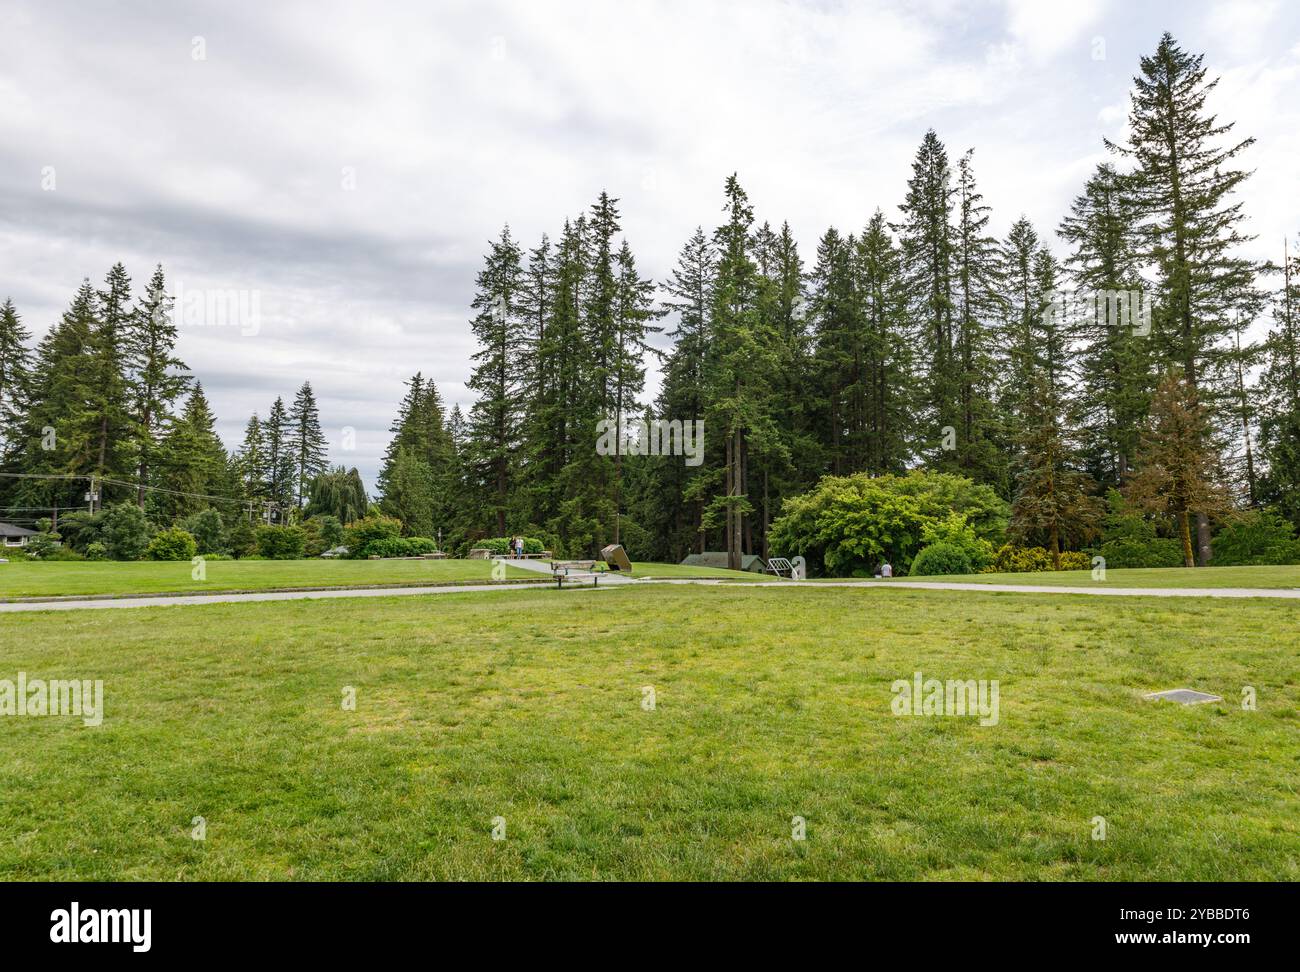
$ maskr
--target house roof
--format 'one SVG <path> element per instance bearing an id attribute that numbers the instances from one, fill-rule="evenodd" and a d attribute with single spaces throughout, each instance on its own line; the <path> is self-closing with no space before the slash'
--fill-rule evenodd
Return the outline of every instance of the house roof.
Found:
<path id="1" fill-rule="evenodd" d="M 14 537 L 14 538 L 37 535 L 37 531 L 21 527 L 5 522 L 0 522 L 0 537 Z"/>

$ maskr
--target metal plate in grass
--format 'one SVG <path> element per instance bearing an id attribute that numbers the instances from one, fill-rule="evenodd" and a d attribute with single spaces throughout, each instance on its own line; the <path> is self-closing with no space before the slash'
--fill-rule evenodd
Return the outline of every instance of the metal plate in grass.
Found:
<path id="1" fill-rule="evenodd" d="M 1188 689 L 1175 689 L 1146 694 L 1144 698 L 1150 700 L 1162 699 L 1177 702 L 1184 705 L 1191 705 L 1211 702 L 1222 701 L 1222 697 Z"/>

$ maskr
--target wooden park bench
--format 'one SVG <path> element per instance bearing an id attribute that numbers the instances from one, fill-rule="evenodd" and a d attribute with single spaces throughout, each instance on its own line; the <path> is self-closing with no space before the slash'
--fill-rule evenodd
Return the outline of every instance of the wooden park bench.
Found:
<path id="1" fill-rule="evenodd" d="M 568 561 L 551 561 L 552 576 L 557 582 L 557 588 L 562 588 L 564 580 L 572 578 L 579 579 L 590 577 L 593 581 L 593 586 L 598 586 L 598 581 L 600 574 L 595 568 L 597 562 L 593 560 L 572 560 Z"/>
<path id="2" fill-rule="evenodd" d="M 771 573 L 776 576 L 794 579 L 795 570 L 794 566 L 789 559 L 778 557 L 770 557 L 764 569 L 764 573 Z"/>

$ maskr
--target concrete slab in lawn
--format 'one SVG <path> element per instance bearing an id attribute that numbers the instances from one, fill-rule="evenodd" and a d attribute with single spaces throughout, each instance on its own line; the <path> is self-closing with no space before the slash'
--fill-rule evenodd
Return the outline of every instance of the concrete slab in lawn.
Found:
<path id="1" fill-rule="evenodd" d="M 1192 705 L 1218 701 L 1222 701 L 1223 697 L 1188 689 L 1175 689 L 1146 694 L 1144 698 L 1150 700 L 1167 700 L 1177 702 L 1184 705 Z"/>

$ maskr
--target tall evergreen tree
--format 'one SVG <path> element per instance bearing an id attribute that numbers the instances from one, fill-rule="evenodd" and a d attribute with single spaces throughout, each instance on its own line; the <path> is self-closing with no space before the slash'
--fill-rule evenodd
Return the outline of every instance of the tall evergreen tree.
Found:
<path id="1" fill-rule="evenodd" d="M 28 345 L 32 337 L 23 325 L 12 300 L 7 298 L 0 308 L 0 460 L 16 445 L 14 441 L 21 417 L 28 406 L 31 389 L 31 357 Z"/>
<path id="2" fill-rule="evenodd" d="M 288 414 L 289 433 L 287 447 L 291 455 L 292 468 L 291 477 L 296 508 L 302 508 L 308 495 L 311 481 L 328 468 L 326 440 L 320 424 L 319 409 L 310 382 L 304 382 L 298 391 Z"/>
<path id="3" fill-rule="evenodd" d="M 262 442 L 265 467 L 267 471 L 266 490 L 266 500 L 284 511 L 294 504 L 294 482 L 295 457 L 292 445 L 293 427 L 282 398 L 277 397 L 262 425 L 263 438 Z"/>
<path id="4" fill-rule="evenodd" d="M 174 404 L 188 389 L 190 381 L 185 364 L 176 356 L 177 328 L 171 316 L 172 301 L 166 291 L 165 277 L 160 264 L 154 271 L 145 294 L 132 314 L 125 320 L 121 335 L 122 356 L 126 369 L 133 426 L 137 504 L 144 508 L 147 488 L 150 484 L 162 435 L 172 419 Z"/>
<path id="5" fill-rule="evenodd" d="M 1274 301 L 1273 324 L 1264 345 L 1264 368 L 1260 378 L 1260 394 L 1261 398 L 1260 445 L 1265 468 L 1259 486 L 1259 498 L 1264 502 L 1274 504 L 1288 518 L 1300 528 L 1300 256 L 1284 252 L 1282 286 Z"/>
<path id="6" fill-rule="evenodd" d="M 1083 307 L 1083 312 L 1072 315 L 1073 339 L 1078 343 L 1080 370 L 1085 379 L 1080 384 L 1079 422 L 1083 463 L 1091 475 L 1106 488 L 1118 488 L 1129 473 L 1154 384 L 1152 343 L 1138 321 L 1131 320 L 1124 327 L 1103 309 L 1109 306 L 1109 295 L 1123 293 L 1140 294 L 1144 285 L 1139 272 L 1139 245 L 1136 212 L 1112 164 L 1100 164 L 1060 225 L 1058 234 L 1073 247 L 1065 266 L 1074 290 L 1069 303 Z"/>
<path id="7" fill-rule="evenodd" d="M 946 430 L 956 431 L 962 424 L 960 363 L 955 346 L 952 209 L 955 191 L 946 149 L 933 130 L 927 131 L 915 157 L 898 230 L 903 254 L 904 277 L 909 305 L 909 315 L 917 330 L 917 340 L 925 384 L 918 424 L 925 431 L 917 442 L 926 461 L 935 468 L 956 471 L 960 465 L 956 449 L 943 448 L 952 439 Z"/>
<path id="8" fill-rule="evenodd" d="M 1220 123 L 1205 105 L 1218 80 L 1207 80 L 1202 55 L 1189 55 L 1166 31 L 1153 55 L 1141 58 L 1141 72 L 1136 78 L 1129 119 L 1131 145 L 1107 144 L 1136 165 L 1124 181 L 1140 217 L 1144 256 L 1155 268 L 1158 277 L 1152 336 L 1161 359 L 1181 368 L 1184 378 L 1219 423 L 1231 420 L 1231 410 L 1221 406 L 1232 394 L 1232 354 L 1228 345 L 1235 314 L 1242 304 L 1255 302 L 1257 264 L 1239 254 L 1240 247 L 1251 238 L 1243 234 L 1241 204 L 1233 195 L 1250 173 L 1232 166 L 1236 157 L 1254 142 L 1251 138 L 1220 144 L 1232 131 L 1233 123 Z M 1211 557 L 1208 512 L 1196 511 L 1198 543 L 1203 564 Z"/>
<path id="9" fill-rule="evenodd" d="M 475 365 L 467 386 L 480 395 L 469 414 L 470 438 L 473 444 L 472 460 L 488 490 L 487 506 L 494 514 L 496 535 L 505 535 L 511 466 L 517 450 L 521 409 L 520 397 L 523 330 L 519 314 L 522 285 L 521 252 L 506 226 L 498 240 L 493 242 L 477 277 L 477 293 L 471 305 L 477 312 L 470 326 L 481 347 L 473 357 Z"/>

